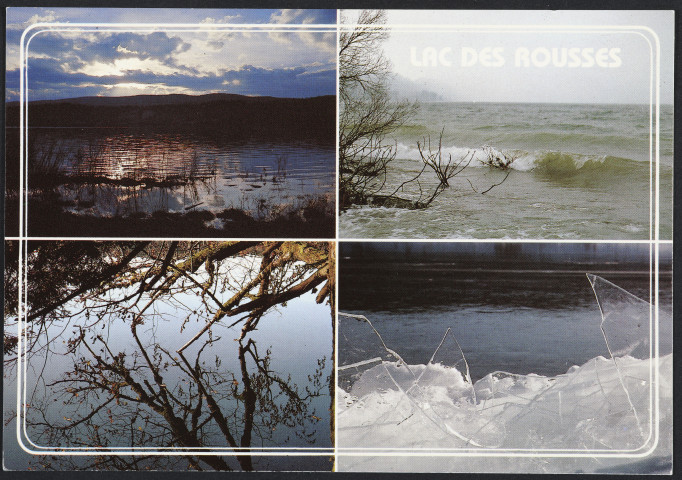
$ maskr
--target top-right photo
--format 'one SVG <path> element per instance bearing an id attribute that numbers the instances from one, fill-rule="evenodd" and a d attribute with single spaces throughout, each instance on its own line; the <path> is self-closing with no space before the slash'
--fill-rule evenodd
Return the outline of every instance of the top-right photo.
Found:
<path id="1" fill-rule="evenodd" d="M 353 11 L 341 11 L 339 45 L 339 237 L 346 239 L 487 239 L 672 240 L 674 49 L 674 12 L 654 11 Z"/>

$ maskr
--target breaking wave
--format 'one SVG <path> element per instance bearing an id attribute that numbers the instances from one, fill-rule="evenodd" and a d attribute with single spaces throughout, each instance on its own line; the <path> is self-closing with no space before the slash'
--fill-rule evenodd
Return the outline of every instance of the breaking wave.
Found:
<path id="1" fill-rule="evenodd" d="M 471 148 L 455 146 L 443 146 L 442 151 L 443 159 L 447 160 L 451 156 L 453 161 L 462 161 L 470 167 L 485 167 L 491 165 L 491 158 L 505 158 L 513 159 L 507 166 L 514 170 L 524 172 L 534 172 L 553 177 L 569 176 L 577 174 L 594 174 L 631 175 L 639 177 L 643 175 L 649 175 L 649 163 L 610 155 L 589 155 L 557 151 L 542 151 L 528 152 L 520 150 L 506 150 L 487 146 L 476 148 Z M 397 147 L 397 158 L 410 160 L 421 161 L 420 154 L 418 148 L 399 143 Z"/>

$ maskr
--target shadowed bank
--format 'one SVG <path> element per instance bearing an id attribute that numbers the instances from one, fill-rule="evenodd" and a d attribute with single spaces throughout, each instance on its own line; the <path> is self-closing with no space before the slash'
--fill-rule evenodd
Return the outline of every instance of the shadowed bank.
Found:
<path id="1" fill-rule="evenodd" d="M 93 236 L 239 236 L 280 237 L 292 236 L 325 237 L 334 236 L 335 186 L 335 100 L 332 96 L 298 99 L 214 94 L 199 96 L 176 95 L 121 97 L 90 97 L 29 103 L 25 170 L 28 180 L 29 235 L 69 236 L 75 233 Z M 13 103 L 7 105 L 7 230 L 10 235 L 18 234 L 19 132 L 19 104 Z"/>

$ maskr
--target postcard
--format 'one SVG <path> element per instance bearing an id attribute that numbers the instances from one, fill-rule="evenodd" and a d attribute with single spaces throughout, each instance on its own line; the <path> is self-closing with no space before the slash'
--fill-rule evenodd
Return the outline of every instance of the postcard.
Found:
<path id="1" fill-rule="evenodd" d="M 4 316 L 3 361 L 3 468 L 8 471 L 166 471 L 671 474 L 673 453 L 672 426 L 674 12 L 661 10 L 613 11 L 474 10 L 146 9 L 10 7 L 6 15 Z"/>

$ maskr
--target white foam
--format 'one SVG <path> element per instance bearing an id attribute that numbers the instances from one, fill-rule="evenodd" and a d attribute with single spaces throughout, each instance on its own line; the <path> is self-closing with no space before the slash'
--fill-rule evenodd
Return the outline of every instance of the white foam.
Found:
<path id="1" fill-rule="evenodd" d="M 466 147 L 451 145 L 442 147 L 442 162 L 450 161 L 457 163 L 462 162 L 461 166 L 476 167 L 507 167 L 519 171 L 531 171 L 538 166 L 538 162 L 553 154 L 570 158 L 577 169 L 581 168 L 586 162 L 603 163 L 606 159 L 607 155 L 589 155 L 549 150 L 539 150 L 531 152 L 520 150 L 512 150 L 502 149 L 486 145 L 475 147 Z M 420 152 L 416 145 L 409 145 L 397 143 L 397 158 L 422 162 Z M 431 151 L 436 153 L 438 145 L 432 145 Z M 422 152 L 428 152 L 428 149 L 423 149 Z"/>

